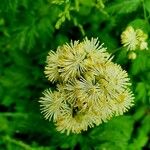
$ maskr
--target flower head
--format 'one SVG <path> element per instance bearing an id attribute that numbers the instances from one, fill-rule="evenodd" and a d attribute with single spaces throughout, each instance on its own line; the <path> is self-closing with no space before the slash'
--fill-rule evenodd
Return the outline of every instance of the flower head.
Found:
<path id="1" fill-rule="evenodd" d="M 78 41 L 73 42 L 75 43 L 71 42 L 70 46 L 69 44 L 63 45 L 63 46 L 59 48 L 61 56 L 60 57 L 58 61 L 59 61 L 59 65 L 60 69 L 59 68 L 60 75 L 64 81 L 66 81 L 70 78 L 74 79 L 78 76 L 80 76 L 80 74 L 85 72 L 86 71 L 86 67 L 84 62 L 86 55 L 85 51 L 83 49 L 83 44 L 78 42 Z"/>
<path id="2" fill-rule="evenodd" d="M 45 115 L 45 118 L 51 120 L 53 118 L 54 121 L 56 121 L 56 120 L 60 114 L 63 109 L 65 109 L 66 105 L 64 101 L 64 98 L 62 93 L 58 92 L 57 91 L 53 92 L 52 91 L 48 89 L 48 91 L 47 89 L 44 93 L 43 91 L 44 97 L 41 97 L 40 101 L 39 101 L 41 104 L 41 109 L 42 113 L 46 114 Z"/>
<path id="3" fill-rule="evenodd" d="M 144 33 L 141 29 L 137 29 L 135 30 L 132 26 L 128 26 L 125 30 L 125 31 L 122 32 L 121 37 L 121 42 L 125 48 L 126 46 L 127 48 L 127 50 L 132 50 L 130 51 L 138 49 L 142 50 L 147 49 L 148 49 L 147 46 L 148 45 L 146 41 L 146 40 L 148 37 L 148 35 Z"/>
<path id="4" fill-rule="evenodd" d="M 148 43 L 144 41 L 143 40 L 140 44 L 140 50 L 144 50 L 144 49 L 148 50 Z"/>
<path id="5" fill-rule="evenodd" d="M 133 104 L 133 95 L 131 91 L 127 89 L 127 90 L 124 91 L 118 94 L 114 100 L 113 100 L 111 104 L 114 112 L 116 115 L 121 115 L 129 109 Z"/>
<path id="6" fill-rule="evenodd" d="M 121 42 L 125 48 L 126 46 L 128 50 L 135 50 L 138 44 L 138 41 L 136 36 L 136 32 L 133 27 L 129 26 L 130 27 L 127 27 L 125 31 L 121 34 Z"/>
<path id="7" fill-rule="evenodd" d="M 47 78 L 52 82 L 56 81 L 57 80 L 62 80 L 65 82 L 69 80 L 70 79 L 74 79 L 81 76 L 83 74 L 97 63 L 102 64 L 108 61 L 109 61 L 110 55 L 110 54 L 106 52 L 106 48 L 105 48 L 101 45 L 99 45 L 99 43 L 98 39 L 93 39 L 92 37 L 91 41 L 86 38 L 85 39 L 83 42 L 79 43 L 79 41 L 71 42 L 71 44 L 66 44 L 62 46 L 58 47 L 57 51 L 55 52 L 50 52 L 48 57 L 47 58 L 47 65 L 45 68 L 45 73 Z"/>
<path id="8" fill-rule="evenodd" d="M 52 51 L 50 51 L 47 57 L 47 61 L 46 59 L 47 64 L 45 68 L 45 71 L 44 72 L 46 76 L 48 79 L 49 80 L 52 82 L 53 82 L 59 79 L 59 75 L 58 64 L 58 53 L 56 53 Z"/>
<path id="9" fill-rule="evenodd" d="M 103 44 L 100 44 L 98 40 L 93 38 L 90 40 L 85 38 L 83 42 L 76 41 L 59 47 L 56 52 L 50 52 L 47 58 L 47 65 L 45 68 L 45 72 L 46 76 L 50 82 L 57 83 L 54 91 L 46 90 L 40 100 L 41 110 L 44 115 L 46 119 L 53 120 L 56 126 L 56 129 L 61 132 L 74 133 L 80 133 L 87 130 L 90 126 L 90 128 L 105 122 L 110 119 L 115 115 L 121 115 L 129 109 L 133 104 L 133 95 L 129 88 L 130 84 L 127 72 L 123 70 L 120 66 L 112 62 L 110 55 L 103 46 Z M 133 33 L 133 29 L 128 29 L 131 30 Z"/>

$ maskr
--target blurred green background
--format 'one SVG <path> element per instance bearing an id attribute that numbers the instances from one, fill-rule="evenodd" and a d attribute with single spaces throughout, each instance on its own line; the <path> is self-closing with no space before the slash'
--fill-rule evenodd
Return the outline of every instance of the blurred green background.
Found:
<path id="1" fill-rule="evenodd" d="M 128 25 L 132 25 L 133 27 L 142 29 L 146 34 L 150 34 L 150 0 L 48 0 L 0 0 L 0 150 L 50 150 L 63 149 L 72 150 L 76 149 L 87 150 L 150 150 L 150 49 L 146 51 L 137 51 L 137 58 L 134 60 L 128 60 L 126 49 L 121 47 L 120 36 Z M 135 105 L 129 111 L 122 116 L 116 117 L 107 122 L 78 135 L 72 135 L 61 134 L 57 132 L 53 123 L 45 120 L 40 112 L 39 102 L 38 102 L 43 90 L 52 86 L 47 80 L 43 74 L 47 54 L 49 50 L 56 50 L 57 46 L 73 40 L 81 40 L 86 36 L 89 38 L 94 37 L 98 37 L 101 42 L 107 47 L 109 52 L 113 53 L 114 57 L 113 61 L 121 65 L 129 74 L 132 84 L 132 89 L 135 95 Z M 149 48 L 150 46 L 150 41 L 148 37 Z"/>

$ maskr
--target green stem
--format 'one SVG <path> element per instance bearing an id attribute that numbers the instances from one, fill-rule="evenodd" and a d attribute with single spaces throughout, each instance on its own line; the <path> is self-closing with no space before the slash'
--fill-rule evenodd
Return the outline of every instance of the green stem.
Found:
<path id="1" fill-rule="evenodd" d="M 146 12 L 144 0 L 141 0 L 143 8 L 144 16 L 144 18 L 147 23 L 149 23 L 148 20 L 147 13 Z"/>
<path id="2" fill-rule="evenodd" d="M 23 113 L 17 113 L 7 112 L 5 113 L 0 113 L 0 116 L 11 117 L 20 117 L 27 118 L 27 114 Z"/>
<path id="3" fill-rule="evenodd" d="M 83 36 L 85 36 L 85 32 L 82 25 L 78 23 L 78 22 L 76 18 L 74 18 L 73 21 L 74 21 L 74 25 L 78 27 L 80 30 Z"/>
<path id="4" fill-rule="evenodd" d="M 112 53 L 113 54 L 122 49 L 123 47 L 122 46 L 118 48 L 113 50 Z"/>
<path id="5" fill-rule="evenodd" d="M 17 145 L 21 147 L 25 150 L 33 150 L 30 146 L 26 144 L 21 141 L 14 139 L 10 138 L 12 137 L 6 136 L 2 138 L 4 139 L 4 141 Z"/>

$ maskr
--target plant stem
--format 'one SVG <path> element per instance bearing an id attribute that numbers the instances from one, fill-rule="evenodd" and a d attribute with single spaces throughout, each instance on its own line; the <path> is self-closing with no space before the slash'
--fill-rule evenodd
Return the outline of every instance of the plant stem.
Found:
<path id="1" fill-rule="evenodd" d="M 23 113 L 14 113 L 10 112 L 6 112 L 4 113 L 0 113 L 0 116 L 11 117 L 22 117 L 27 118 L 27 114 Z"/>
<path id="2" fill-rule="evenodd" d="M 10 138 L 12 137 L 6 136 L 2 138 L 7 142 L 17 145 L 21 147 L 25 150 L 33 150 L 30 146 L 26 144 L 21 141 L 14 139 Z"/>
<path id="3" fill-rule="evenodd" d="M 141 0 L 143 8 L 144 16 L 145 21 L 149 24 L 146 11 L 145 6 L 144 0 Z"/>

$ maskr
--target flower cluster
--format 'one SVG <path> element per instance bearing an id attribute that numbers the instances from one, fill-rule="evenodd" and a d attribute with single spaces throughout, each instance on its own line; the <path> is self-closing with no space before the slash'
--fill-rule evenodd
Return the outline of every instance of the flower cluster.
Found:
<path id="1" fill-rule="evenodd" d="M 136 57 L 136 53 L 134 51 L 138 49 L 141 50 L 148 49 L 148 45 L 146 41 L 146 40 L 148 37 L 148 35 L 144 33 L 141 29 L 137 29 L 135 30 L 132 26 L 128 26 L 125 30 L 125 31 L 122 32 L 121 37 L 121 42 L 125 48 L 126 46 L 127 48 L 127 50 L 130 51 L 129 54 L 129 59 L 135 59 Z"/>
<path id="2" fill-rule="evenodd" d="M 41 109 L 46 119 L 53 120 L 56 125 L 57 130 L 61 132 L 67 131 L 67 134 L 72 133 L 81 133 L 81 131 L 86 131 L 90 127 L 94 127 L 94 125 L 98 125 L 110 119 L 111 117 L 121 115 L 129 109 L 133 104 L 133 95 L 129 88 L 130 84 L 127 72 L 123 70 L 120 66 L 112 62 L 112 57 L 98 40 L 93 38 L 90 40 L 86 38 L 81 42 L 77 41 L 58 47 L 56 52 L 50 51 L 47 57 L 47 65 L 45 68 L 45 74 L 49 81 L 56 85 L 56 89 L 52 91 L 49 89 L 43 92 L 43 96 L 40 100 Z"/>

